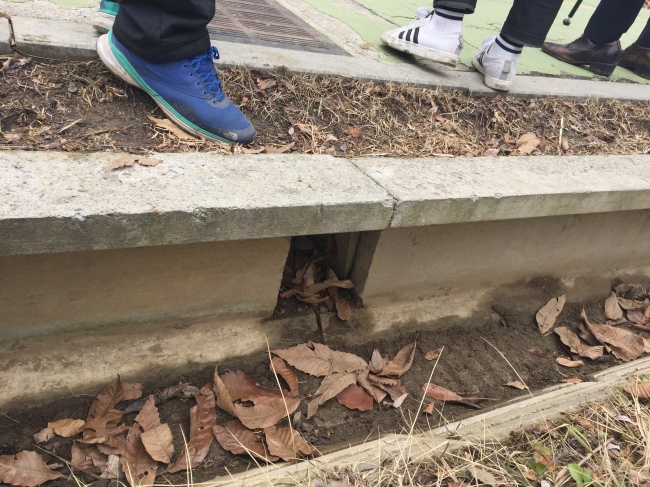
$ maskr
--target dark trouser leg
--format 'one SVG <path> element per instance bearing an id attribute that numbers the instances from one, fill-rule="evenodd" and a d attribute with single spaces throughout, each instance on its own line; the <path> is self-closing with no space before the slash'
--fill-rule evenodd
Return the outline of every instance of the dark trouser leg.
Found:
<path id="1" fill-rule="evenodd" d="M 505 35 L 510 39 L 519 44 L 535 47 L 541 47 L 557 15 L 562 4 L 563 0 L 515 0 L 508 16 L 503 26 L 501 33 Z"/>
<path id="2" fill-rule="evenodd" d="M 206 25 L 214 18 L 215 8 L 215 0 L 122 0 L 112 33 L 126 48 L 143 58 L 154 63 L 160 63 L 180 60 L 192 57 L 210 48 L 210 40 Z"/>
<path id="3" fill-rule="evenodd" d="M 468 15 L 474 12 L 476 6 L 477 0 L 434 0 L 434 9 L 437 7 L 450 7 L 458 9 L 463 9 Z"/>
<path id="4" fill-rule="evenodd" d="M 644 48 L 650 48 L 650 18 L 644 29 L 636 42 L 637 45 Z"/>
<path id="5" fill-rule="evenodd" d="M 643 6 L 644 0 L 602 0 L 592 15 L 583 34 L 592 42 L 597 45 L 601 45 L 616 41 L 631 27 Z"/>

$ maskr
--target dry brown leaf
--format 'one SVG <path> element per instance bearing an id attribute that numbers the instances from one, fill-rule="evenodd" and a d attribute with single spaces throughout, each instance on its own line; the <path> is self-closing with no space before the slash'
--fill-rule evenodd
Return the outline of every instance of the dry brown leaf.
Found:
<path id="1" fill-rule="evenodd" d="M 369 374 L 368 377 L 369 382 L 379 388 L 388 393 L 392 400 L 396 402 L 403 398 L 407 392 L 402 383 L 397 379 L 390 378 Z"/>
<path id="2" fill-rule="evenodd" d="M 36 487 L 48 481 L 57 479 L 64 476 L 59 472 L 54 471 L 47 467 L 47 466 L 39 454 L 35 452 L 23 451 L 15 455 L 0 455 L 0 482 L 4 482 L 11 485 L 27 487 Z"/>
<path id="3" fill-rule="evenodd" d="M 561 357 L 556 358 L 556 363 L 562 366 L 570 368 L 575 368 L 584 365 L 584 362 L 577 360 L 579 361 L 574 361 Z"/>
<path id="4" fill-rule="evenodd" d="M 217 398 L 217 405 L 222 409 L 240 420 L 244 426 L 250 429 L 261 429 L 272 426 L 297 409 L 300 403 L 300 399 L 282 393 L 279 389 L 271 389 L 263 387 L 257 384 L 241 371 L 235 372 L 228 371 L 221 376 L 215 371 L 214 379 Z M 254 403 L 252 407 L 247 407 L 242 404 L 236 404 L 237 401 Z"/>
<path id="5" fill-rule="evenodd" d="M 120 442 L 118 447 L 120 451 L 119 461 L 125 476 L 127 480 L 132 487 L 151 487 L 154 485 L 158 467 L 158 463 L 149 455 L 142 441 L 141 437 L 143 432 L 140 425 L 137 423 L 130 428 L 125 441 Z M 115 468 L 111 468 L 111 457 L 110 455 L 107 470 L 113 475 L 115 475 Z"/>
<path id="6" fill-rule="evenodd" d="M 207 455 L 214 438 L 213 428 L 216 422 L 215 394 L 212 389 L 212 384 L 206 384 L 195 397 L 197 404 L 190 409 L 190 429 L 189 442 L 182 451 L 181 455 L 178 459 L 167 471 L 171 473 L 194 468 L 200 465 Z"/>
<path id="7" fill-rule="evenodd" d="M 120 461 L 121 459 L 120 455 L 112 454 L 107 457 L 105 464 L 102 464 L 102 472 L 100 478 L 107 479 L 113 479 L 117 480 L 125 477 Z"/>
<path id="8" fill-rule="evenodd" d="M 356 383 L 358 375 L 357 371 L 350 373 L 334 373 L 325 378 L 309 403 L 307 409 L 307 419 L 312 418 L 317 411 L 319 406 L 323 404 L 330 399 L 333 398 L 350 385 Z"/>
<path id="9" fill-rule="evenodd" d="M 645 349 L 642 337 L 626 330 L 608 325 L 602 325 L 592 324 L 588 319 L 585 311 L 583 308 L 581 315 L 588 329 L 596 338 L 600 342 L 607 345 L 614 356 L 624 361 L 629 361 L 634 360 L 645 353 Z"/>
<path id="10" fill-rule="evenodd" d="M 477 402 L 489 400 L 489 398 L 484 398 L 468 396 L 463 396 L 431 383 L 429 383 L 424 385 L 422 389 L 428 397 L 444 402 L 452 402 L 461 404 L 478 409 L 481 409 Z"/>
<path id="11" fill-rule="evenodd" d="M 473 478 L 482 485 L 483 483 L 492 487 L 497 487 L 498 483 L 494 475 L 486 470 L 483 469 L 470 463 L 469 470 Z"/>
<path id="12" fill-rule="evenodd" d="M 426 415 L 431 415 L 434 413 L 435 407 L 434 403 L 430 403 L 423 409 L 423 413 L 428 414 Z"/>
<path id="13" fill-rule="evenodd" d="M 521 136 L 516 142 L 516 146 L 519 152 L 523 154 L 530 154 L 541 144 L 541 140 L 537 137 L 535 133 L 528 133 Z"/>
<path id="14" fill-rule="evenodd" d="M 336 295 L 336 301 L 335 301 L 338 318 L 343 321 L 346 321 L 350 319 L 352 315 L 352 310 L 349 301 L 344 297 Z"/>
<path id="15" fill-rule="evenodd" d="M 299 432 L 291 428 L 277 428 L 274 426 L 264 429 L 265 438 L 269 448 L 269 452 L 273 455 L 279 457 L 285 461 L 292 461 L 302 457 L 315 455 L 319 452 L 313 446 L 306 442 Z"/>
<path id="16" fill-rule="evenodd" d="M 122 383 L 119 375 L 116 380 L 99 393 L 96 400 L 91 405 L 88 416 L 87 421 L 99 417 L 106 415 L 115 405 L 123 401 L 139 399 L 142 394 L 142 385 L 138 383 L 128 384 L 130 383 Z"/>
<path id="17" fill-rule="evenodd" d="M 649 320 L 648 320 L 644 311 L 640 309 L 634 309 L 627 311 L 627 319 L 631 322 L 641 326 L 645 326 Z"/>
<path id="18" fill-rule="evenodd" d="M 280 357 L 294 367 L 303 372 L 316 376 L 327 376 L 335 373 L 356 372 L 367 368 L 367 364 L 362 358 L 350 353 L 335 351 L 324 345 L 312 342 L 281 350 L 275 350 L 271 352 Z"/>
<path id="19" fill-rule="evenodd" d="M 142 433 L 141 438 L 143 444 L 146 450 L 153 459 L 166 464 L 170 464 L 174 451 L 173 438 L 171 430 L 168 424 L 162 424 Z"/>
<path id="20" fill-rule="evenodd" d="M 84 445 L 80 446 L 77 442 L 73 442 L 71 449 L 71 459 L 70 463 L 73 468 L 80 470 L 86 470 L 94 466 L 93 456 L 102 455 L 97 450 L 95 445 Z"/>
<path id="21" fill-rule="evenodd" d="M 650 338 L 643 338 L 644 347 L 645 349 L 645 353 L 650 353 Z"/>
<path id="22" fill-rule="evenodd" d="M 344 406 L 352 410 L 367 411 L 373 409 L 373 405 L 374 399 L 365 389 L 356 384 L 352 384 L 336 395 L 337 401 Z"/>
<path id="23" fill-rule="evenodd" d="M 551 331 L 559 315 L 562 311 L 566 302 L 566 295 L 559 296 L 561 297 L 551 299 L 545 306 L 540 309 L 536 315 L 537 322 L 540 333 L 543 335 Z"/>
<path id="24" fill-rule="evenodd" d="M 17 133 L 14 133 L 11 132 L 7 133 L 2 134 L 7 142 L 15 142 L 21 139 L 21 135 Z M 1 73 L 1 69 L 0 71 Z"/>
<path id="25" fill-rule="evenodd" d="M 112 409 L 102 416 L 94 418 L 85 423 L 82 429 L 83 433 L 83 438 L 77 441 L 88 444 L 95 444 L 104 443 L 108 441 L 113 437 L 129 430 L 128 426 L 123 425 L 117 426 L 122 418 L 124 412 L 114 409 Z"/>
<path id="26" fill-rule="evenodd" d="M 580 356 L 594 360 L 604 355 L 604 346 L 589 346 L 581 343 L 577 335 L 569 330 L 565 327 L 560 327 L 555 329 L 555 333 L 559 336 L 562 342 L 574 353 L 576 353 Z"/>
<path id="27" fill-rule="evenodd" d="M 396 354 L 394 358 L 387 363 L 379 375 L 390 377 L 400 377 L 409 370 L 413 362 L 416 350 L 416 342 L 414 341 L 404 347 Z"/>
<path id="28" fill-rule="evenodd" d="M 375 348 L 372 355 L 371 360 L 368 365 L 370 371 L 375 374 L 380 374 L 385 366 L 389 361 L 387 356 L 385 357 L 381 355 L 379 349 Z"/>
<path id="29" fill-rule="evenodd" d="M 256 86 L 256 91 L 262 91 L 270 88 L 276 86 L 277 83 L 275 79 L 269 78 L 267 79 L 262 79 L 258 80 L 258 82 Z"/>
<path id="30" fill-rule="evenodd" d="M 442 352 L 443 348 L 439 348 L 437 349 L 433 349 L 426 353 L 424 358 L 428 361 L 432 361 L 438 359 L 440 356 Z"/>
<path id="31" fill-rule="evenodd" d="M 363 135 L 363 131 L 360 129 L 356 127 L 350 127 L 348 130 L 348 134 L 354 138 L 361 138 Z"/>
<path id="32" fill-rule="evenodd" d="M 605 314 L 608 319 L 616 321 L 622 319 L 624 315 L 623 311 L 619 304 L 616 293 L 612 292 L 610 296 L 606 299 L 605 304 Z"/>
<path id="33" fill-rule="evenodd" d="M 524 390 L 527 389 L 527 386 L 523 383 L 520 381 L 515 381 L 504 384 L 509 387 L 515 388 L 520 390 Z"/>
<path id="34" fill-rule="evenodd" d="M 650 479 L 647 475 L 639 471 L 634 469 L 630 469 L 629 474 L 629 478 L 631 483 L 633 487 L 635 487 L 647 484 Z M 644 5 L 644 8 L 650 8 L 650 3 L 646 2 Z"/>
<path id="35" fill-rule="evenodd" d="M 161 425 L 159 413 L 157 408 L 155 404 L 155 397 L 152 395 L 150 395 L 145 404 L 135 419 L 135 422 L 139 423 L 144 431 L 148 431 L 157 427 Z"/>
<path id="36" fill-rule="evenodd" d="M 54 431 L 50 428 L 49 427 L 43 429 L 37 433 L 33 435 L 34 441 L 35 444 L 39 444 L 44 443 L 48 441 L 54 437 L 55 435 Z"/>
<path id="37" fill-rule="evenodd" d="M 280 154 L 284 153 L 290 150 L 295 144 L 295 142 L 291 142 L 291 143 L 278 147 L 277 148 L 273 146 L 267 146 L 265 149 L 267 153 Z"/>
<path id="38" fill-rule="evenodd" d="M 314 284 L 308 287 L 305 291 L 309 293 L 316 294 L 331 287 L 350 289 L 354 288 L 354 285 L 352 281 L 348 280 L 329 279 L 322 282 Z"/>
<path id="39" fill-rule="evenodd" d="M 168 132 L 169 132 L 177 138 L 181 140 L 188 141 L 196 141 L 200 140 L 200 139 L 191 135 L 183 130 L 178 126 L 169 120 L 167 119 L 160 119 L 147 115 L 150 120 L 159 128 L 163 129 Z"/>
<path id="40" fill-rule="evenodd" d="M 213 428 L 214 435 L 219 443 L 225 450 L 237 455 L 242 454 L 246 454 L 255 458 L 259 458 L 268 462 L 275 462 L 280 458 L 270 454 L 266 445 L 262 437 L 244 426 L 239 420 L 233 420 L 226 423 L 225 428 L 216 424 Z"/>
<path id="41" fill-rule="evenodd" d="M 59 436 L 66 438 L 73 436 L 79 433 L 83 428 L 86 422 L 84 420 L 76 419 L 64 419 L 49 423 L 48 424 L 48 428 L 50 428 Z"/>
<path id="42" fill-rule="evenodd" d="M 379 405 L 386 396 L 387 392 L 373 384 L 369 380 L 369 370 L 365 369 L 367 370 L 360 371 L 358 376 L 357 383 L 369 394 L 370 394 Z"/>
<path id="43" fill-rule="evenodd" d="M 650 382 L 642 382 L 637 384 L 630 386 L 625 387 L 624 390 L 629 394 L 638 398 L 646 399 L 650 399 Z"/>
<path id="44" fill-rule="evenodd" d="M 299 384 L 297 376 L 290 370 L 285 361 L 278 357 L 273 357 L 271 361 L 271 370 L 283 378 L 289 387 L 289 392 L 288 394 L 292 397 L 297 397 L 299 393 Z"/>
<path id="45" fill-rule="evenodd" d="M 485 151 L 483 154 L 484 157 L 495 157 L 499 155 L 500 149 L 498 148 L 490 148 L 486 150 Z"/>
<path id="46" fill-rule="evenodd" d="M 111 170 L 115 170 L 120 169 L 126 167 L 132 167 L 135 163 L 137 159 L 136 157 L 126 155 L 122 156 L 115 161 L 113 163 L 110 167 Z"/>
<path id="47" fill-rule="evenodd" d="M 549 354 L 546 352 L 539 349 L 533 348 L 529 349 L 526 349 L 526 351 L 532 354 L 541 358 L 551 358 Z"/>
<path id="48" fill-rule="evenodd" d="M 142 166 L 150 167 L 154 167 L 161 163 L 162 161 L 161 159 L 149 158 L 139 158 L 138 160 L 137 158 L 137 163 Z"/>

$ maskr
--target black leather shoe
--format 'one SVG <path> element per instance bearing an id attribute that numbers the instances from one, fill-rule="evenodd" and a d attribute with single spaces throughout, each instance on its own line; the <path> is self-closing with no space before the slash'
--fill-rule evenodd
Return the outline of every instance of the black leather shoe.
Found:
<path id="1" fill-rule="evenodd" d="M 635 42 L 623 51 L 619 65 L 632 71 L 643 78 L 650 79 L 650 48 L 639 47 Z"/>
<path id="2" fill-rule="evenodd" d="M 612 73 L 620 61 L 621 55 L 621 46 L 619 41 L 612 42 L 598 46 L 592 42 L 583 35 L 571 43 L 563 45 L 554 43 L 544 43 L 542 49 L 545 52 L 555 58 L 573 65 L 585 66 L 590 71 L 597 74 L 608 76 Z"/>

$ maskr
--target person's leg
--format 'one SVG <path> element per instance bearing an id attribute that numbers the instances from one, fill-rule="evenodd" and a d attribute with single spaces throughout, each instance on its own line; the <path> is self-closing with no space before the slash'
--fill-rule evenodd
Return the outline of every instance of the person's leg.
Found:
<path id="1" fill-rule="evenodd" d="M 96 30 L 101 33 L 107 33 L 112 27 L 119 9 L 118 3 L 107 0 L 101 0 L 100 3 L 99 8 L 93 20 L 92 24 L 95 29 Z"/>
<path id="2" fill-rule="evenodd" d="M 543 51 L 555 58 L 570 64 L 582 66 L 594 73 L 609 76 L 614 70 L 621 59 L 621 47 L 619 39 L 632 25 L 643 5 L 644 0 L 627 0 L 623 2 L 616 0 L 602 0 L 592 15 L 582 36 L 568 44 L 548 43 L 543 44 Z"/>
<path id="3" fill-rule="evenodd" d="M 146 91 L 171 120 L 191 134 L 211 139 L 244 143 L 250 142 L 257 132 L 236 106 L 232 104 L 223 91 L 213 60 L 218 54 L 217 48 L 211 47 L 207 25 L 214 15 L 215 5 L 214 0 L 122 0 L 111 32 L 99 38 L 97 49 L 100 58 L 113 73 L 125 81 Z"/>
<path id="4" fill-rule="evenodd" d="M 464 15 L 473 13 L 476 5 L 476 0 L 435 0 L 433 13 L 423 6 L 416 11 L 416 20 L 409 25 L 385 32 L 381 38 L 382 42 L 395 49 L 433 61 L 453 66 L 457 64 L 463 46 L 462 35 L 462 22 Z"/>
<path id="5" fill-rule="evenodd" d="M 650 79 L 650 19 L 636 42 L 631 45 L 622 53 L 621 60 L 619 64 L 620 66 L 631 70 L 643 78 Z"/>
<path id="6" fill-rule="evenodd" d="M 487 86 L 497 90 L 508 91 L 512 85 L 516 76 L 516 64 L 522 52 L 524 46 L 540 47 L 549 31 L 562 4 L 562 0 L 515 0 L 513 5 L 499 35 L 485 40 L 482 47 L 473 59 L 474 66 L 484 77 L 484 82 Z"/>

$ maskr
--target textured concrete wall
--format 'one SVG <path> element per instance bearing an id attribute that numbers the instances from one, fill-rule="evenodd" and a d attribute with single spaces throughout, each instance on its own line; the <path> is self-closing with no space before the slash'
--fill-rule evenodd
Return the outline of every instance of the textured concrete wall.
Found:
<path id="1" fill-rule="evenodd" d="M 411 320 L 421 321 L 454 315 L 469 315 L 485 306 L 488 310 L 494 299 L 481 303 L 482 297 L 500 287 L 521 283 L 539 276 L 557 277 L 566 281 L 587 276 L 614 277 L 621 273 L 642 273 L 650 264 L 650 210 L 636 211 L 439 225 L 421 227 L 390 229 L 380 232 L 368 232 L 363 235 L 352 276 L 367 309 L 382 316 L 379 320 L 387 324 L 399 322 L 397 315 L 407 316 Z M 602 280 L 593 280 L 581 286 L 581 297 L 601 297 L 607 289 Z M 415 313 L 404 312 L 408 307 L 419 308 Z"/>
<path id="2" fill-rule="evenodd" d="M 56 327 L 82 326 L 86 328 L 102 324 L 161 320 L 219 314 L 271 315 L 275 306 L 283 268 L 289 249 L 289 238 L 268 239 L 69 253 L 0 257 L 0 335 L 1 339 L 50 332 Z"/>

